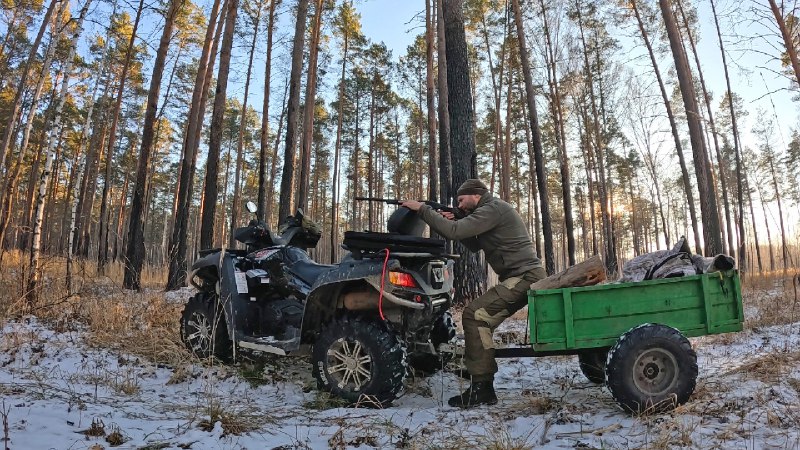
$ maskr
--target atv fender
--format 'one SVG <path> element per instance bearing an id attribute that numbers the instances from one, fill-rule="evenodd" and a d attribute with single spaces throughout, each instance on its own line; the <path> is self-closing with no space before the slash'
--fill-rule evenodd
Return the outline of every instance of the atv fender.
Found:
<path id="1" fill-rule="evenodd" d="M 187 277 L 187 281 L 194 287 L 200 291 L 217 291 L 217 284 L 210 280 L 219 280 L 219 268 L 221 261 L 221 252 L 214 252 L 199 259 L 192 264 Z"/>
<path id="2" fill-rule="evenodd" d="M 339 304 L 339 299 L 344 291 L 359 285 L 371 286 L 378 293 L 381 288 L 381 277 L 384 271 L 383 259 L 364 259 L 362 260 L 346 260 L 340 263 L 339 267 L 323 274 L 316 280 L 307 298 L 304 313 L 302 330 L 303 342 L 312 342 L 321 325 L 334 316 Z M 387 301 L 411 308 L 425 308 L 423 305 L 401 299 L 392 294 L 393 286 L 388 283 L 384 283 L 384 297 Z M 400 262 L 395 259 L 389 259 L 386 266 L 386 272 L 400 267 Z"/>

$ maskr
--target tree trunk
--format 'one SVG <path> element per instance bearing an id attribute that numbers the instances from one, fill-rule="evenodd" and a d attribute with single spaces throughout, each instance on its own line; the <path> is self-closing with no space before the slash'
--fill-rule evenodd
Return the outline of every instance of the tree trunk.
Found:
<path id="1" fill-rule="evenodd" d="M 744 220 L 743 178 L 739 136 L 733 101 L 733 97 L 725 52 L 715 6 L 714 0 L 710 0 L 721 53 L 726 82 L 732 126 L 736 164 L 737 188 L 737 203 L 739 211 L 739 216 L 737 221 L 739 238 L 738 245 L 738 263 L 740 271 L 746 272 L 746 248 Z"/>
<path id="2" fill-rule="evenodd" d="M 438 176 L 436 148 L 436 127 L 435 104 L 434 81 L 434 47 L 434 24 L 431 12 L 432 12 L 431 0 L 425 0 L 425 15 L 426 63 L 426 90 L 428 129 L 429 187 L 427 198 L 435 201 L 438 197 L 439 185 Z"/>
<path id="3" fill-rule="evenodd" d="M 237 153 L 236 170 L 234 180 L 234 193 L 231 208 L 231 221 L 230 230 L 235 230 L 239 220 L 240 189 L 240 180 L 243 162 L 244 140 L 244 132 L 247 125 L 247 108 L 252 69 L 252 64 L 258 35 L 258 31 L 261 14 L 261 9 L 259 6 L 254 23 L 253 38 L 251 44 L 247 70 L 243 100 L 241 112 L 241 119 L 237 142 Z M 232 232 L 230 232 L 229 247 L 236 248 L 236 241 Z"/>
<path id="4" fill-rule="evenodd" d="M 500 56 L 498 63 L 498 75 L 495 75 L 494 65 L 492 61 L 492 54 L 486 20 L 486 16 L 485 14 L 481 16 L 482 33 L 484 44 L 486 48 L 486 54 L 493 91 L 495 113 L 493 122 L 494 128 L 494 151 L 492 157 L 492 178 L 489 185 L 490 189 L 494 189 L 494 179 L 497 159 L 503 146 L 502 125 L 499 112 L 500 112 L 501 96 L 505 62 L 506 46 L 508 39 L 508 30 L 511 28 L 508 22 L 504 28 L 505 34 L 501 45 Z M 506 0 L 505 11 L 505 17 L 508 21 L 508 3 Z"/>
<path id="5" fill-rule="evenodd" d="M 292 208 L 292 197 L 294 182 L 294 176 L 296 145 L 296 138 L 300 100 L 301 78 L 306 20 L 308 5 L 308 0 L 298 0 L 296 23 L 292 51 L 290 80 L 289 87 L 289 97 L 287 113 L 287 126 L 285 142 L 284 161 L 280 190 L 279 209 L 279 221 L 291 214 Z"/>
<path id="6" fill-rule="evenodd" d="M 565 225 L 565 231 L 567 242 L 568 264 L 572 267 L 576 261 L 575 256 L 576 248 L 574 234 L 574 225 L 571 196 L 570 171 L 566 145 L 566 137 L 560 91 L 558 81 L 557 65 L 544 2 L 540 0 L 545 36 L 545 41 L 547 49 L 546 58 L 549 62 L 548 67 L 548 76 L 552 101 L 553 118 L 560 166 Z"/>
<path id="7" fill-rule="evenodd" d="M 140 0 L 123 63 L 113 112 L 106 152 L 106 166 L 104 183 L 102 192 L 99 225 L 99 235 L 97 269 L 99 275 L 105 275 L 105 266 L 108 260 L 108 237 L 107 229 L 108 214 L 108 206 L 110 191 L 112 162 L 116 145 L 117 130 L 123 97 L 128 71 L 130 66 L 142 11 L 144 4 L 144 0 Z"/>
<path id="8" fill-rule="evenodd" d="M 756 222 L 756 216 L 754 213 L 754 209 L 751 189 L 748 178 L 746 174 L 747 172 L 743 170 L 744 175 L 745 179 L 746 191 L 748 195 L 749 208 L 750 212 L 751 222 L 753 230 L 753 241 L 756 253 L 759 273 L 763 273 L 763 264 L 760 251 L 757 231 Z"/>
<path id="9" fill-rule="evenodd" d="M 449 114 L 452 175 L 451 192 L 455 192 L 464 181 L 471 178 L 477 178 L 476 155 L 474 136 L 474 117 L 469 67 L 462 6 L 462 0 L 445 0 L 442 5 L 442 14 L 444 22 L 447 66 L 447 85 Z M 454 250 L 464 256 L 456 263 L 455 274 L 456 302 L 464 303 L 481 295 L 485 289 L 486 275 L 477 254 L 465 251 L 459 243 Z"/>
<path id="10" fill-rule="evenodd" d="M 169 264 L 166 290 L 174 290 L 184 285 L 187 266 L 186 257 L 190 209 L 199 140 L 205 111 L 205 107 L 222 27 L 227 3 L 219 20 L 217 18 L 220 8 L 220 0 L 214 0 L 206 32 L 201 56 L 196 76 L 183 144 L 179 175 L 175 218 L 168 253 Z"/>
<path id="11" fill-rule="evenodd" d="M 339 84 L 336 137 L 334 147 L 334 158 L 332 182 L 332 208 L 330 234 L 331 257 L 330 262 L 331 264 L 335 263 L 336 248 L 336 244 L 338 236 L 338 221 L 339 195 L 338 191 L 340 158 L 343 122 L 345 95 L 345 82 L 346 70 L 349 47 L 349 24 L 345 24 L 343 28 L 343 40 L 342 63 L 341 74 Z"/>
<path id="12" fill-rule="evenodd" d="M 204 194 L 202 222 L 200 236 L 200 248 L 211 248 L 215 245 L 214 234 L 214 226 L 218 194 L 218 173 L 223 125 L 223 121 L 227 97 L 227 88 L 235 25 L 238 11 L 238 0 L 229 0 L 230 2 L 226 13 L 225 28 L 223 36 L 211 124 L 206 168 Z"/>
<path id="13" fill-rule="evenodd" d="M 787 54 L 789 58 L 789 62 L 795 75 L 799 85 L 800 83 L 800 61 L 798 58 L 793 33 L 787 26 L 784 20 L 783 13 L 774 0 L 769 0 L 769 4 L 782 37 Z"/>
<path id="14" fill-rule="evenodd" d="M 153 144 L 157 109 L 162 77 L 173 29 L 178 12 L 183 4 L 183 0 L 171 0 L 154 62 L 145 113 L 140 151 L 138 161 L 136 178 L 131 205 L 128 233 L 128 246 L 126 250 L 126 259 L 123 286 L 128 289 L 141 290 L 141 273 L 144 262 L 145 253 L 144 242 L 144 217 L 145 210 L 144 197 L 149 183 L 148 172 Z"/>
<path id="15" fill-rule="evenodd" d="M 542 142 L 536 109 L 535 96 L 527 48 L 522 21 L 522 13 L 519 0 L 512 0 L 512 5 L 517 33 L 520 61 L 524 77 L 528 115 L 532 136 L 532 141 L 534 153 L 541 212 L 544 243 L 544 251 L 545 267 L 548 275 L 555 273 L 555 267 L 553 243 L 553 236 L 549 206 L 548 188 L 546 180 Z"/>
<path id="16" fill-rule="evenodd" d="M 62 82 L 57 104 L 54 114 L 54 122 L 48 134 L 45 164 L 39 178 L 38 191 L 33 219 L 33 224 L 26 295 L 27 306 L 31 308 L 36 304 L 40 287 L 38 286 L 41 273 L 40 262 L 42 226 L 45 210 L 45 202 L 57 146 L 60 142 L 57 138 L 62 132 L 63 117 L 62 112 L 67 99 L 69 88 L 69 80 L 72 70 L 72 64 L 75 48 L 82 24 L 82 18 L 78 25 L 77 35 L 73 35 L 69 55 L 64 68 L 64 78 Z M 85 9 L 80 17 L 84 18 Z M 54 35 L 54 39 L 58 39 L 58 36 Z"/>
<path id="17" fill-rule="evenodd" d="M 663 102 L 666 110 L 672 133 L 675 146 L 681 169 L 683 185 L 685 192 L 691 220 L 695 243 L 695 247 L 700 253 L 700 238 L 699 229 L 693 195 L 693 192 L 683 152 L 680 135 L 674 115 L 672 111 L 671 104 L 662 79 L 653 50 L 638 9 L 637 0 L 631 0 L 630 4 L 636 17 L 640 32 L 643 40 L 648 50 L 652 66 L 658 82 Z"/>
<path id="18" fill-rule="evenodd" d="M 451 204 L 454 195 L 452 176 L 452 159 L 450 143 L 450 133 L 448 87 L 447 72 L 446 39 L 442 9 L 442 0 L 436 0 L 437 54 L 437 62 L 438 66 L 437 75 L 438 106 L 439 140 L 440 199 L 443 204 Z"/>
<path id="19" fill-rule="evenodd" d="M 786 240 L 786 230 L 784 224 L 782 202 L 774 162 L 774 158 L 772 154 L 768 154 L 768 158 L 769 168 L 778 208 L 778 215 L 781 232 L 782 254 L 782 258 L 784 273 L 788 268 L 789 259 L 788 256 L 788 250 Z"/>
<path id="20" fill-rule="evenodd" d="M 271 76 L 271 67 L 275 18 L 275 9 L 279 0 L 270 0 L 267 28 L 267 42 L 265 68 L 264 93 L 260 139 L 258 191 L 257 220 L 266 221 L 267 189 L 272 190 L 272 186 L 267 186 L 266 174 L 266 163 L 269 134 L 269 115 Z M 276 155 L 273 152 L 273 161 Z"/>
<path id="21" fill-rule="evenodd" d="M 595 148 L 594 155 L 590 154 L 590 159 L 594 159 L 594 166 L 597 171 L 597 191 L 599 198 L 605 250 L 605 263 L 609 274 L 616 274 L 618 267 L 611 220 L 609 210 L 605 169 L 605 145 L 599 122 L 601 115 L 597 107 L 592 70 L 588 57 L 588 50 L 584 34 L 583 19 L 580 14 L 581 4 L 576 0 L 576 9 L 579 13 L 578 22 L 583 50 L 584 68 L 587 86 L 589 90 L 592 112 L 592 122 L 591 133 L 594 138 Z M 587 151 L 592 151 L 590 142 L 587 146 Z M 588 118 L 587 119 L 587 133 L 590 129 Z"/>
<path id="22" fill-rule="evenodd" d="M 51 0 L 43 18 L 38 32 L 32 44 L 27 58 L 21 69 L 21 76 L 12 102 L 9 108 L 9 113 L 0 143 L 0 171 L 4 170 L 7 154 L 12 146 L 14 140 L 16 124 L 20 111 L 25 90 L 26 90 L 27 80 L 34 68 L 34 64 L 41 41 L 55 9 L 56 4 L 62 3 L 62 0 Z"/>
<path id="23" fill-rule="evenodd" d="M 710 96 L 707 90 L 694 38 L 682 6 L 682 1 L 678 0 L 677 3 L 684 25 L 693 55 L 699 79 L 708 118 L 708 122 L 713 140 L 718 169 L 718 176 L 720 181 L 721 191 L 721 195 L 714 194 L 715 198 L 720 197 L 722 198 L 725 217 L 728 245 L 726 253 L 731 255 L 737 249 L 733 244 L 732 234 L 733 235 L 731 222 L 727 183 L 725 173 L 726 163 L 724 165 L 719 143 L 718 135 L 710 102 Z M 712 173 L 713 180 L 713 165 L 708 168 Z"/>
<path id="24" fill-rule="evenodd" d="M 309 65 L 306 83 L 306 89 L 303 114 L 302 142 L 300 160 L 300 174 L 297 192 L 296 207 L 304 210 L 308 210 L 308 197 L 313 137 L 317 76 L 317 64 L 321 27 L 323 0 L 316 0 L 314 21 L 312 29 L 312 35 L 309 52 Z"/>
<path id="25" fill-rule="evenodd" d="M 769 225 L 767 214 L 767 210 L 765 198 L 765 195 L 762 189 L 762 185 L 760 183 L 756 183 L 756 188 L 758 192 L 761 203 L 762 212 L 762 216 L 764 221 L 764 226 L 766 230 L 769 255 L 770 269 L 771 272 L 774 272 L 776 268 L 775 261 L 774 252 L 771 237 L 771 231 Z"/>
<path id="26" fill-rule="evenodd" d="M 703 226 L 703 236 L 705 244 L 704 254 L 708 256 L 714 255 L 722 251 L 720 224 L 715 196 L 711 184 L 712 180 L 707 153 L 702 136 L 702 128 L 692 76 L 687 59 L 680 37 L 676 19 L 672 10 L 670 0 L 658 0 L 661 9 L 675 62 L 677 75 L 686 113 L 695 166 Z"/>
<path id="27" fill-rule="evenodd" d="M 269 223 L 274 223 L 270 220 L 274 213 L 274 196 L 273 191 L 275 179 L 277 176 L 278 167 L 277 162 L 278 149 L 280 144 L 280 138 L 283 132 L 285 119 L 288 108 L 288 95 L 289 83 L 287 79 L 285 87 L 277 133 L 275 137 L 275 140 L 271 162 L 270 175 L 268 185 L 270 188 L 270 194 L 267 199 L 266 218 Z"/>
<path id="28" fill-rule="evenodd" d="M 3 244 L 11 217 L 12 205 L 19 177 L 29 145 L 31 132 L 36 114 L 39 101 L 43 88 L 57 45 L 57 38 L 55 34 L 47 47 L 46 55 L 42 64 L 42 70 L 30 102 L 31 102 L 29 113 L 24 129 L 22 142 L 14 166 L 9 166 L 1 192 L 2 198 L 2 205 L 0 205 L 0 255 L 6 250 Z M 50 120 L 49 114 L 45 113 L 45 127 Z M 2 262 L 2 256 L 0 256 L 0 262 Z M 49 106 L 46 111 L 50 110 Z"/>

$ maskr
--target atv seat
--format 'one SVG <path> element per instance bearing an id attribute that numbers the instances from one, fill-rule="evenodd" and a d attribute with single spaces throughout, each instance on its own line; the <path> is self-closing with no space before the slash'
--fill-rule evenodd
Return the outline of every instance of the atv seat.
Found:
<path id="1" fill-rule="evenodd" d="M 396 233 L 361 232 L 347 231 L 344 236 L 343 245 L 345 248 L 353 253 L 354 258 L 359 259 L 364 256 L 369 257 L 378 256 L 383 249 L 388 249 L 390 253 L 398 252 L 417 253 L 429 253 L 437 255 L 441 255 L 445 253 L 446 249 L 444 240 Z"/>
<path id="2" fill-rule="evenodd" d="M 321 274 L 330 270 L 337 266 L 329 265 L 319 264 L 309 259 L 307 260 L 299 260 L 295 262 L 290 266 L 289 270 L 311 286 Z"/>

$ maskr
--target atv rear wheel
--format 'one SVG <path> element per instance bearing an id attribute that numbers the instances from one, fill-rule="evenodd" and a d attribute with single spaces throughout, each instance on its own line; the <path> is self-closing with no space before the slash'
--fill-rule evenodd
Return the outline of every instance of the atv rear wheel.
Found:
<path id="1" fill-rule="evenodd" d="M 232 343 L 229 337 L 222 309 L 218 307 L 218 296 L 212 293 L 202 292 L 190 298 L 182 313 L 180 323 L 180 331 L 181 339 L 188 349 L 197 356 L 201 358 L 207 358 L 213 356 L 224 361 L 229 361 L 232 356 Z"/>
<path id="2" fill-rule="evenodd" d="M 582 372 L 586 377 L 590 381 L 597 384 L 603 384 L 605 381 L 605 371 L 608 352 L 608 348 L 602 348 L 598 349 L 591 349 L 583 351 L 578 354 L 579 365 Z"/>
<path id="3" fill-rule="evenodd" d="M 416 372 L 423 376 L 431 375 L 444 368 L 448 362 L 452 359 L 452 353 L 441 353 L 437 354 L 425 353 L 411 353 L 409 356 L 409 366 Z M 454 340 L 456 333 L 456 326 L 451 314 L 448 310 L 436 320 L 430 333 L 430 342 L 437 351 L 439 346 L 444 343 L 449 343 Z"/>
<path id="4" fill-rule="evenodd" d="M 625 410 L 635 413 L 666 412 L 686 402 L 694 390 L 698 373 L 697 357 L 688 340 L 676 329 L 661 324 L 644 324 L 623 334 L 609 353 L 606 374 L 607 385 L 617 403 Z"/>
<path id="5" fill-rule="evenodd" d="M 374 406 L 386 406 L 394 400 L 403 387 L 402 382 L 405 375 L 405 352 L 396 334 L 383 323 L 363 317 L 345 316 L 330 323 L 323 329 L 313 347 L 312 356 L 313 372 L 320 388 L 352 403 L 361 403 Z"/>

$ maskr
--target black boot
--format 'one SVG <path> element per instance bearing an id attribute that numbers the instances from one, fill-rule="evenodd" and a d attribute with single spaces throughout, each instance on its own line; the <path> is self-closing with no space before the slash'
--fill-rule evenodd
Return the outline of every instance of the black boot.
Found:
<path id="1" fill-rule="evenodd" d="M 451 406 L 463 408 L 468 408 L 480 405 L 493 405 L 497 403 L 497 397 L 494 390 L 492 381 L 481 381 L 479 382 L 473 382 L 471 386 L 465 392 L 460 395 L 452 397 L 448 400 L 448 404 Z"/>

